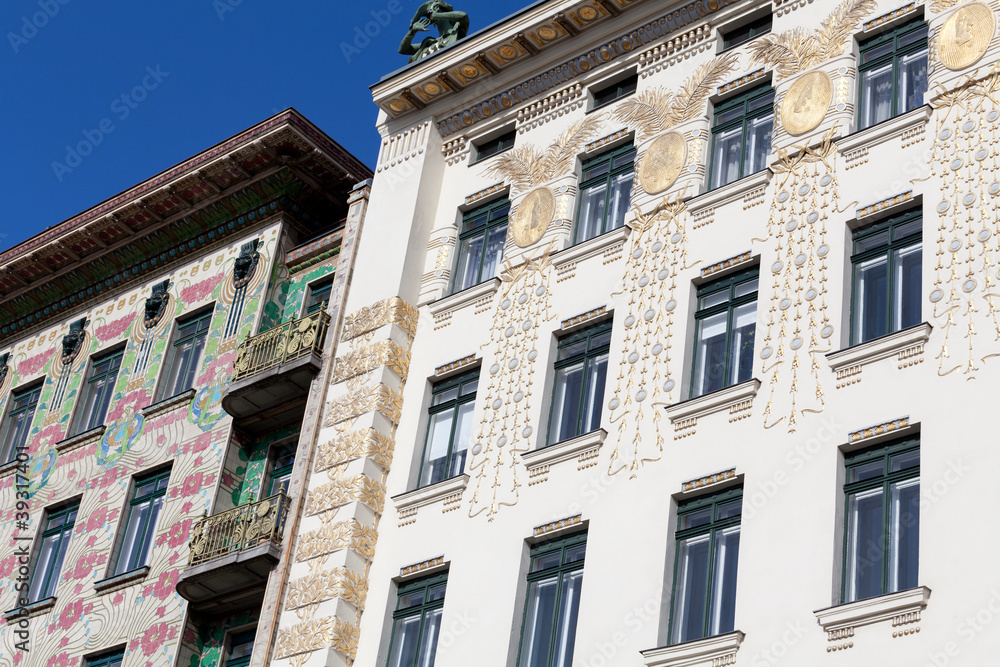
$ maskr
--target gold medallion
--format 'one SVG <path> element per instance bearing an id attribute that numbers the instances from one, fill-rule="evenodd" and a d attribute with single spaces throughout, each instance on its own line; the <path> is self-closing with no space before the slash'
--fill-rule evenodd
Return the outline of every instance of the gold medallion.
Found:
<path id="1" fill-rule="evenodd" d="M 678 132 L 670 132 L 661 136 L 654 141 L 644 155 L 639 170 L 639 182 L 647 194 L 658 194 L 672 186 L 680 174 L 687 158 L 687 145 L 683 137 Z"/>
<path id="2" fill-rule="evenodd" d="M 527 194 L 520 204 L 514 216 L 511 231 L 514 242 L 520 247 L 527 247 L 535 243 L 542 237 L 553 217 L 555 209 L 555 197 L 551 189 L 542 187 L 536 189 Z"/>
<path id="3" fill-rule="evenodd" d="M 824 119 L 832 101 L 833 88 L 831 79 L 824 71 L 813 71 L 799 78 L 791 85 L 783 101 L 781 109 L 781 117 L 784 128 L 791 136 L 800 135 L 815 129 Z"/>
<path id="4" fill-rule="evenodd" d="M 989 6 L 978 2 L 972 2 L 958 8 L 945 22 L 941 29 L 938 50 L 940 60 L 949 70 L 961 70 L 974 64 L 983 56 L 987 49 L 995 31 L 995 18 Z"/>

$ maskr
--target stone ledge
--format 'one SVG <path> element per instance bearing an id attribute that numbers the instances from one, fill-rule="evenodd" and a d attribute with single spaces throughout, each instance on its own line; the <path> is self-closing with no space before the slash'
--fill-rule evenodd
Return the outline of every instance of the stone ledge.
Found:
<path id="1" fill-rule="evenodd" d="M 832 371 L 837 372 L 852 367 L 866 365 L 896 355 L 903 350 L 918 345 L 925 344 L 929 339 L 932 327 L 929 323 L 924 322 L 914 327 L 897 332 L 838 351 L 826 354 Z"/>
<path id="2" fill-rule="evenodd" d="M 493 278 L 474 286 L 432 302 L 427 306 L 432 316 L 437 317 L 449 312 L 454 312 L 462 309 L 485 297 L 492 296 L 498 291 L 501 282 L 499 278 Z"/>
<path id="3" fill-rule="evenodd" d="M 842 138 L 837 143 L 837 148 L 839 153 L 843 154 L 863 148 L 871 148 L 884 142 L 907 130 L 927 124 L 932 114 L 932 106 L 924 105 L 908 112 Z"/>
<path id="4" fill-rule="evenodd" d="M 610 248 L 625 242 L 629 235 L 631 229 L 627 224 L 614 230 L 560 250 L 552 255 L 553 266 L 558 270 L 562 267 L 600 255 Z"/>
<path id="5" fill-rule="evenodd" d="M 391 497 L 391 499 L 399 512 L 414 509 L 437 502 L 450 495 L 463 492 L 467 486 L 469 479 L 468 475 L 463 474 L 442 481 L 438 483 Z"/>
<path id="6" fill-rule="evenodd" d="M 150 566 L 145 566 L 135 570 L 111 577 L 102 580 L 94 583 L 95 592 L 99 595 L 104 595 L 137 583 L 145 580 L 150 570 Z"/>
<path id="7" fill-rule="evenodd" d="M 665 647 L 641 651 L 644 667 L 686 667 L 703 666 L 708 667 L 715 664 L 724 665 L 734 664 L 735 661 L 725 661 L 730 656 L 735 656 L 745 636 L 744 632 L 738 631 Z"/>
<path id="8" fill-rule="evenodd" d="M 689 419 L 697 419 L 749 400 L 753 400 L 760 388 L 760 381 L 756 378 L 701 396 L 665 407 L 667 415 L 672 422 Z"/>
<path id="9" fill-rule="evenodd" d="M 106 430 L 106 425 L 101 425 L 77 435 L 61 440 L 55 444 L 55 449 L 62 454 L 70 450 L 90 443 L 99 441 L 103 436 Z"/>
<path id="10" fill-rule="evenodd" d="M 551 465 L 572 459 L 589 450 L 599 450 L 608 434 L 604 429 L 598 429 L 577 437 L 521 454 L 521 458 L 530 470 L 537 467 Z"/>
<path id="11" fill-rule="evenodd" d="M 733 182 L 708 191 L 688 200 L 687 204 L 692 216 L 703 211 L 730 203 L 741 199 L 750 192 L 767 185 L 773 174 L 770 168 L 765 168 L 755 173 Z"/>
<path id="12" fill-rule="evenodd" d="M 932 590 L 924 586 L 913 589 L 826 608 L 814 612 L 818 623 L 828 634 L 828 640 L 833 641 L 854 635 L 846 633 L 837 632 L 892 619 L 894 627 L 901 624 L 919 621 L 919 614 L 927 605 Z M 901 617 L 904 621 L 898 622 Z"/>
<path id="13" fill-rule="evenodd" d="M 0 479 L 14 474 L 20 470 L 22 470 L 25 476 L 27 475 L 27 460 L 21 461 L 16 458 L 0 466 Z"/>
<path id="14" fill-rule="evenodd" d="M 17 622 L 21 620 L 31 618 L 42 615 L 52 609 L 56 605 L 57 598 L 53 596 L 36 602 L 23 607 L 19 607 L 9 611 L 4 614 L 6 623 L 9 624 Z"/>
<path id="15" fill-rule="evenodd" d="M 143 408 L 139 411 L 145 419 L 150 419 L 164 413 L 179 407 L 190 404 L 196 394 L 196 389 L 192 388 L 184 392 L 157 402 Z"/>

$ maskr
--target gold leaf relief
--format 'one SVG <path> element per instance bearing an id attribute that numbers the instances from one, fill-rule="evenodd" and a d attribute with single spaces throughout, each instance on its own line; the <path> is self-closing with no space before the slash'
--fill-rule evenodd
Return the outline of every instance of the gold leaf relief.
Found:
<path id="1" fill-rule="evenodd" d="M 280 659 L 329 647 L 333 648 L 354 660 L 359 634 L 358 628 L 352 624 L 335 618 L 327 618 L 300 624 L 278 632 L 276 657 Z"/>
<path id="2" fill-rule="evenodd" d="M 397 323 L 411 338 L 415 335 L 418 317 L 418 312 L 415 308 L 400 297 L 393 297 L 363 308 L 345 318 L 341 340 L 346 341 L 375 330 L 391 323 Z"/>

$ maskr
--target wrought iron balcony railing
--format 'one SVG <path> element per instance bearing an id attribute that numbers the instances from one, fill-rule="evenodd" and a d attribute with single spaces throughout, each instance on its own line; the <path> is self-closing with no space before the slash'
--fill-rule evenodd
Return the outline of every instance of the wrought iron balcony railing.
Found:
<path id="1" fill-rule="evenodd" d="M 259 501 L 243 505 L 215 515 L 203 517 L 193 528 L 190 549 L 189 566 L 194 566 L 225 555 L 269 543 L 277 546 L 281 545 L 284 522 L 287 515 L 290 499 L 285 494 L 278 494 Z"/>
<path id="2" fill-rule="evenodd" d="M 234 363 L 233 382 L 243 379 L 265 370 L 314 353 L 322 355 L 322 348 L 330 318 L 326 311 L 318 311 L 299 319 L 285 323 L 249 338 L 241 343 L 238 349 Z"/>

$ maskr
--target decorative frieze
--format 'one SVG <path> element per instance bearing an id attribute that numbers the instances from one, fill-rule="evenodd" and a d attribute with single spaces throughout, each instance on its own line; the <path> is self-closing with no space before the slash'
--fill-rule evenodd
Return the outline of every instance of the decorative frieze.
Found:
<path id="1" fill-rule="evenodd" d="M 736 478 L 736 467 L 687 481 L 682 484 L 682 488 L 683 492 L 689 492 L 718 484 Z"/>
<path id="2" fill-rule="evenodd" d="M 855 444 L 875 437 L 892 433 L 910 426 L 910 421 L 909 416 L 905 416 L 899 418 L 850 432 L 849 437 L 849 443 Z"/>
<path id="3" fill-rule="evenodd" d="M 478 203 L 487 198 L 506 189 L 506 184 L 502 181 L 501 181 L 471 194 L 465 197 L 465 205 L 472 205 Z"/>
<path id="4" fill-rule="evenodd" d="M 758 81 L 766 76 L 766 69 L 762 67 L 754 71 L 743 75 L 735 79 L 729 81 L 721 85 L 717 89 L 717 95 L 724 95 L 739 88 Z"/>
<path id="5" fill-rule="evenodd" d="M 611 134 L 607 135 L 585 145 L 585 153 L 590 153 L 603 148 L 614 142 L 624 138 L 630 134 L 630 130 L 627 128 L 622 128 Z"/>
<path id="6" fill-rule="evenodd" d="M 445 159 L 448 166 L 452 166 L 465 160 L 469 154 L 471 146 L 467 136 L 459 136 L 443 144 L 441 150 L 442 154 Z"/>
<path id="7" fill-rule="evenodd" d="M 594 309 L 567 319 L 561 322 L 561 330 L 566 331 L 594 321 L 606 315 L 608 311 L 607 306 L 601 306 Z"/>
<path id="8" fill-rule="evenodd" d="M 856 210 L 856 216 L 858 220 L 883 212 L 907 203 L 913 201 L 913 189 L 906 191 L 867 205 Z"/>
<path id="9" fill-rule="evenodd" d="M 914 13 L 923 2 L 910 2 L 910 3 L 886 13 L 864 23 L 863 28 L 864 32 L 868 32 L 880 28 L 886 24 Z"/>
<path id="10" fill-rule="evenodd" d="M 405 131 L 384 140 L 382 146 L 376 172 L 380 172 L 398 165 L 423 153 L 425 149 L 429 135 L 430 121 L 426 121 Z"/>
<path id="11" fill-rule="evenodd" d="M 577 515 L 565 518 L 545 524 L 537 526 L 533 529 L 533 535 L 535 538 L 546 536 L 554 532 L 563 530 L 577 526 L 582 523 L 582 514 Z"/>
<path id="12" fill-rule="evenodd" d="M 462 370 L 474 364 L 477 360 L 476 354 L 472 354 L 438 367 L 435 370 L 435 377 L 440 378 L 444 376 L 449 375 L 457 371 Z"/>
<path id="13" fill-rule="evenodd" d="M 425 573 L 429 570 L 441 568 L 445 564 L 444 555 L 439 556 L 400 568 L 400 577 L 408 577 L 413 575 Z"/>
<path id="14" fill-rule="evenodd" d="M 567 114 L 583 106 L 586 101 L 583 86 L 577 83 L 554 93 L 520 110 L 517 115 L 517 128 L 519 134 L 535 128 L 548 122 L 554 118 Z"/>
<path id="15" fill-rule="evenodd" d="M 752 259 L 752 251 L 748 250 L 740 254 L 721 261 L 706 267 L 701 270 L 701 277 L 704 278 L 714 275 L 724 270 L 736 267 L 749 261 Z"/>
<path id="16" fill-rule="evenodd" d="M 645 78 L 660 71 L 684 58 L 708 49 L 713 44 L 708 39 L 712 33 L 710 24 L 705 23 L 695 28 L 682 33 L 640 54 L 639 60 L 640 76 Z"/>
<path id="17" fill-rule="evenodd" d="M 813 2 L 813 0 L 773 0 L 774 8 L 775 8 L 774 13 L 776 17 L 782 16 Z"/>

